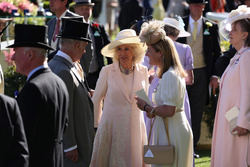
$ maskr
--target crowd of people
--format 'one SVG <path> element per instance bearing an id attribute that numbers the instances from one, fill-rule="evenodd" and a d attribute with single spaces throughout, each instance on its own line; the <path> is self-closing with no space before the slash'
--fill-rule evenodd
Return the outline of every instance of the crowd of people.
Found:
<path id="1" fill-rule="evenodd" d="M 209 3 L 205 0 L 189 0 L 183 4 L 189 9 L 189 15 L 181 17 L 158 19 L 152 17 L 144 16 L 132 25 L 133 20 L 129 20 L 126 9 L 120 19 L 130 22 L 131 27 L 124 26 L 117 34 L 114 40 L 110 40 L 109 33 L 105 30 L 105 26 L 91 20 L 94 4 L 92 0 L 76 0 L 73 13 L 68 8 L 72 0 L 50 0 L 50 10 L 56 14 L 45 26 L 19 24 L 15 25 L 15 35 L 14 44 L 7 46 L 14 49 L 15 53 L 12 57 L 16 67 L 16 72 L 27 76 L 26 83 L 15 99 L 4 95 L 2 85 L 0 95 L 0 166 L 7 167 L 107 167 L 171 166 L 176 167 L 195 167 L 194 158 L 199 158 L 197 147 L 201 132 L 201 123 L 204 109 L 209 100 L 209 86 L 215 95 L 216 88 L 220 90 L 216 112 L 212 139 L 211 162 L 211 167 L 244 167 L 250 165 L 250 102 L 250 79 L 248 73 L 250 69 L 250 7 L 242 5 L 230 12 L 227 19 L 220 25 L 204 17 L 205 6 Z M 172 164 L 145 164 L 143 148 L 148 144 L 157 146 L 174 145 L 173 159 Z M 220 47 L 219 28 L 231 44 L 230 49 L 222 54 Z M 5 24 L 12 19 L 0 19 L 0 32 Z M 135 94 L 144 89 L 149 100 Z M 0 74 L 0 84 L 3 85 L 4 78 Z M 219 5 L 215 10 L 221 10 L 224 2 Z M 145 0 L 144 4 L 150 9 L 150 4 Z M 164 3 L 160 0 L 154 4 Z M 227 119 L 236 116 L 231 121 Z M 123 7 L 132 7 L 127 4 Z"/>

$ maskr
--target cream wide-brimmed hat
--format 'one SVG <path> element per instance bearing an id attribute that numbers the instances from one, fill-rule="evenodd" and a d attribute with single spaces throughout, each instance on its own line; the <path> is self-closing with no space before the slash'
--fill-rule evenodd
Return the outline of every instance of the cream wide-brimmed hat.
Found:
<path id="1" fill-rule="evenodd" d="M 229 39 L 228 35 L 231 30 L 231 24 L 238 20 L 249 18 L 250 18 L 250 7 L 247 7 L 247 5 L 240 5 L 236 10 L 232 10 L 229 14 L 227 19 L 223 20 L 220 24 L 220 26 L 219 30 L 223 37 L 228 40 Z"/>
<path id="2" fill-rule="evenodd" d="M 182 21 L 177 21 L 176 19 L 165 17 L 163 20 L 164 24 L 174 28 L 178 30 L 179 30 L 180 33 L 179 33 L 178 37 L 189 37 L 191 34 L 188 32 L 184 30 L 184 25 L 185 25 L 183 21 L 181 22 Z"/>
<path id="3" fill-rule="evenodd" d="M 135 31 L 131 29 L 125 29 L 121 31 L 117 34 L 117 35 L 114 41 L 113 41 L 109 44 L 104 47 L 103 48 L 101 51 L 102 55 L 103 55 L 107 57 L 113 57 L 114 52 L 116 47 L 122 45 L 139 44 L 142 50 L 146 50 L 146 44 L 144 47 L 143 43 L 140 42 L 139 36 L 137 36 Z"/>

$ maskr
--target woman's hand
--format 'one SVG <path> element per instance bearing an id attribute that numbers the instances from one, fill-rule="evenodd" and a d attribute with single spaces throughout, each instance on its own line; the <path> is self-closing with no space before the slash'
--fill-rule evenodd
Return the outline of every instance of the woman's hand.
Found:
<path id="1" fill-rule="evenodd" d="M 235 128 L 234 128 L 232 132 L 238 131 L 237 132 L 237 133 L 239 137 L 247 135 L 249 131 L 247 131 L 249 130 L 238 126 Z"/>
<path id="2" fill-rule="evenodd" d="M 138 98 L 140 97 L 136 97 L 134 98 L 138 101 L 136 102 L 138 109 L 139 107 L 139 109 L 144 111 L 144 107 L 147 103 L 142 99 Z"/>
<path id="3" fill-rule="evenodd" d="M 154 113 L 148 112 L 147 111 L 146 116 L 149 118 L 154 118 L 156 115 Z"/>

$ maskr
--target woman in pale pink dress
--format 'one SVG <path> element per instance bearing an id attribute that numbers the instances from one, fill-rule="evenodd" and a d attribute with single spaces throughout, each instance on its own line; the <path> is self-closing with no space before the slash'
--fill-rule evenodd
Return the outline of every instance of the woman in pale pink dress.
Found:
<path id="1" fill-rule="evenodd" d="M 113 64 L 106 66 L 101 70 L 99 79 L 98 79 L 96 88 L 92 98 L 94 106 L 94 119 L 95 125 L 98 129 L 95 137 L 91 165 L 93 167 L 141 167 L 145 166 L 143 159 L 143 146 L 147 144 L 146 130 L 142 111 L 137 108 L 135 99 L 134 98 L 136 91 L 143 89 L 147 91 L 148 87 L 148 78 L 147 68 L 139 63 L 143 57 L 146 49 L 140 41 L 134 30 L 126 29 L 118 33 L 115 40 L 103 48 L 101 52 L 104 56 L 113 57 Z M 104 99 L 103 109 L 102 107 L 102 101 Z"/>
<path id="2" fill-rule="evenodd" d="M 242 5 L 235 11 L 234 9 L 229 15 L 228 20 L 224 22 L 226 28 L 231 25 L 231 30 L 229 34 L 230 38 L 230 42 L 237 51 L 221 78 L 220 89 L 220 93 L 217 108 L 215 119 L 212 143 L 211 167 L 247 167 L 250 163 L 250 136 L 249 132 L 250 128 L 250 74 L 249 76 L 250 68 L 250 9 Z M 236 106 L 239 110 L 239 114 L 237 119 L 237 123 L 233 129 L 233 132 L 237 132 L 237 135 L 233 135 L 230 131 L 229 123 L 225 116 L 226 112 Z"/>

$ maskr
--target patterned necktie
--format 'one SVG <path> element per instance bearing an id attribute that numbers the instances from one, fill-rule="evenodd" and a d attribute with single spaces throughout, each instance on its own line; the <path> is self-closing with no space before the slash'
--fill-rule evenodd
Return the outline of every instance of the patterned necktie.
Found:
<path id="1" fill-rule="evenodd" d="M 56 35 L 58 35 L 60 26 L 60 19 L 57 19 L 56 25 L 54 33 L 53 41 L 55 42 L 57 38 Z"/>
<path id="2" fill-rule="evenodd" d="M 196 22 L 192 23 L 194 24 L 194 28 L 192 33 L 193 41 L 196 41 L 197 34 L 198 28 L 198 23 Z"/>
<path id="3" fill-rule="evenodd" d="M 77 62 L 74 63 L 76 69 L 77 69 L 78 72 L 81 77 L 82 80 L 84 76 L 84 75 L 81 65 Z"/>

